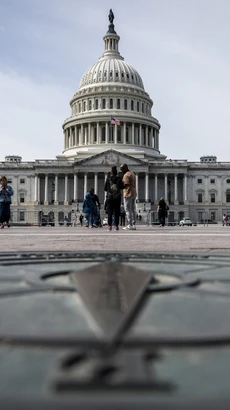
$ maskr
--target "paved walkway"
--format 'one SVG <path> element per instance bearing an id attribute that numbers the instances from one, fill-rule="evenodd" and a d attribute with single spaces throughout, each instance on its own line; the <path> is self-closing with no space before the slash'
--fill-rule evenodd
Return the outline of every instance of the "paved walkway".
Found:
<path id="1" fill-rule="evenodd" d="M 180 226 L 159 228 L 158 226 L 148 226 L 140 225 L 136 231 L 124 231 L 124 230 L 108 232 L 106 227 L 94 229 L 90 229 L 82 227 L 14 227 L 0 231 L 1 248 L 1 252 L 30 251 L 105 251 L 153 251 L 197 252 L 230 253 L 230 227 L 223 227 L 220 225 L 213 226 L 179 227 Z"/>

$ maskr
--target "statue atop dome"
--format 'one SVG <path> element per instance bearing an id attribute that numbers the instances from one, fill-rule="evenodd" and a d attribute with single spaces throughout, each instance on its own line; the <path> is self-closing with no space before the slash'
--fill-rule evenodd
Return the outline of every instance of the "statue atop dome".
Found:
<path id="1" fill-rule="evenodd" d="M 114 23 L 113 25 L 114 18 L 114 14 L 112 10 L 113 9 L 110 9 L 108 17 L 110 24 L 109 23 L 109 28 L 108 33 L 111 33 L 116 34 L 115 30 L 114 29 Z"/>
<path id="2" fill-rule="evenodd" d="M 111 24 L 113 24 L 114 16 L 112 9 L 111 8 L 108 16 L 108 17 Z"/>

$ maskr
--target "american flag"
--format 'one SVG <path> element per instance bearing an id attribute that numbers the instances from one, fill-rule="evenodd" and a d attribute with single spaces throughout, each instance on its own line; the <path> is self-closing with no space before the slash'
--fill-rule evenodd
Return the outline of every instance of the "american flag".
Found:
<path id="1" fill-rule="evenodd" d="M 115 125 L 114 124 L 120 125 L 120 120 L 116 118 L 112 117 L 111 118 L 111 124 Z"/>

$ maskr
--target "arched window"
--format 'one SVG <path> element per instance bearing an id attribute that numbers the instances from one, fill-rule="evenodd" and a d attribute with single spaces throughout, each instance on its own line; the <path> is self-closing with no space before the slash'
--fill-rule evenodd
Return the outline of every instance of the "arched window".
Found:
<path id="1" fill-rule="evenodd" d="M 131 109 L 133 112 L 134 108 L 134 102 L 135 101 L 131 100 Z"/>
<path id="2" fill-rule="evenodd" d="M 106 101 L 104 98 L 102 101 L 102 109 L 105 109 L 106 107 Z"/>
<path id="3" fill-rule="evenodd" d="M 127 110 L 127 99 L 125 99 L 124 102 L 124 109 Z"/>
<path id="4" fill-rule="evenodd" d="M 113 99 L 110 99 L 110 109 L 113 109 Z"/>
<path id="5" fill-rule="evenodd" d="M 86 102 L 84 100 L 83 105 L 83 111 L 86 111 Z"/>
<path id="6" fill-rule="evenodd" d="M 92 102 L 93 101 L 89 100 L 89 110 L 93 109 L 92 108 Z"/>
<path id="7" fill-rule="evenodd" d="M 117 99 L 117 109 L 120 109 L 120 99 Z"/>
<path id="8" fill-rule="evenodd" d="M 226 202 L 230 202 L 230 190 L 227 190 L 226 193 Z"/>
<path id="9" fill-rule="evenodd" d="M 95 102 L 95 109 L 98 109 L 98 99 L 96 99 Z"/>

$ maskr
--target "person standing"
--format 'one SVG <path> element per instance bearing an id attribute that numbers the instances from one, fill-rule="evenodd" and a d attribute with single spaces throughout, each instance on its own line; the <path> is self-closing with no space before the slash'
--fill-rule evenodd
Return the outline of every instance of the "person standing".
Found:
<path id="1" fill-rule="evenodd" d="M 0 180 L 0 228 L 2 229 L 7 225 L 9 229 L 10 225 L 9 221 L 10 219 L 10 214 L 11 196 L 15 193 L 10 185 L 8 185 L 7 179 L 4 175 Z"/>
<path id="2" fill-rule="evenodd" d="M 132 230 L 136 230 L 136 177 L 134 173 L 130 171 L 129 170 L 127 164 L 124 164 L 120 166 L 121 172 L 122 170 L 123 177 L 122 181 L 124 186 L 124 204 L 128 225 L 122 229 Z"/>
<path id="3" fill-rule="evenodd" d="M 158 208 L 157 208 L 159 223 L 159 227 L 164 227 L 165 225 L 165 217 L 166 219 L 168 209 L 169 209 L 166 203 L 164 198 L 162 196 L 158 204 Z"/>
<path id="4" fill-rule="evenodd" d="M 125 226 L 125 211 L 123 202 L 122 201 L 120 208 L 120 226 Z"/>
<path id="5" fill-rule="evenodd" d="M 108 230 L 111 231 L 112 229 L 112 225 L 113 217 L 114 215 L 114 220 L 115 230 L 118 231 L 119 229 L 119 221 L 120 213 L 121 197 L 122 193 L 123 185 L 121 178 L 118 176 L 117 172 L 117 168 L 118 167 L 114 166 L 111 169 L 111 174 L 107 177 L 104 188 L 104 191 L 107 192 L 107 199 L 108 221 Z"/>

